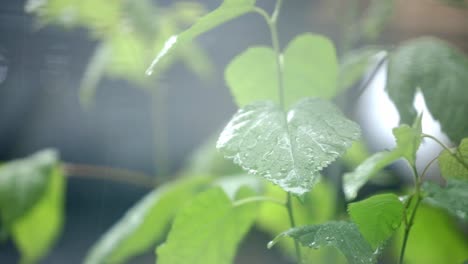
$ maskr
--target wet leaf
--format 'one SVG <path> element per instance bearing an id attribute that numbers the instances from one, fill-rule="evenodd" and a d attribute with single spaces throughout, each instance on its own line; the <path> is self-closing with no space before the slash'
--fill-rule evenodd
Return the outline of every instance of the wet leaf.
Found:
<path id="1" fill-rule="evenodd" d="M 404 206 L 397 196 L 393 194 L 382 194 L 378 195 L 375 195 L 362 201 L 349 204 L 348 211 L 354 223 L 358 225 L 360 231 L 373 248 L 374 250 L 383 244 L 386 240 L 390 238 L 393 233 L 397 231 L 402 222 L 403 216 Z"/>
<path id="2" fill-rule="evenodd" d="M 360 233 L 357 226 L 353 223 L 345 222 L 340 221 L 340 222 L 331 221 L 323 224 L 299 227 L 291 229 L 277 236 L 273 241 L 269 243 L 269 247 L 273 246 L 279 240 L 284 237 L 291 237 L 305 246 L 317 249 L 323 247 L 332 246 L 340 250 L 350 264 L 368 264 L 377 263 L 376 258 L 371 247 Z"/>
<path id="3" fill-rule="evenodd" d="M 445 150 L 442 152 L 438 158 L 438 161 L 442 176 L 446 179 L 464 179 L 468 180 L 468 138 L 464 138 L 461 142 L 458 148 L 457 148 L 452 152 Z"/>
<path id="4" fill-rule="evenodd" d="M 440 207 L 445 209 L 455 215 L 464 220 L 468 220 L 468 181 L 466 180 L 449 179 L 446 186 L 443 188 L 438 185 L 434 183 L 428 182 L 423 183 L 423 190 L 425 194 L 425 199 L 423 200 L 434 206 Z"/>
<path id="5" fill-rule="evenodd" d="M 231 159 L 252 174 L 259 175 L 288 191 L 298 195 L 308 192 L 317 181 L 320 170 L 326 167 L 338 157 L 343 154 L 360 135 L 360 129 L 358 125 L 344 117 L 340 111 L 332 104 L 322 99 L 304 99 L 295 104 L 287 114 L 277 105 L 272 102 L 259 102 L 246 106 L 238 111 L 223 131 L 217 143 L 217 147 L 226 157 Z"/>

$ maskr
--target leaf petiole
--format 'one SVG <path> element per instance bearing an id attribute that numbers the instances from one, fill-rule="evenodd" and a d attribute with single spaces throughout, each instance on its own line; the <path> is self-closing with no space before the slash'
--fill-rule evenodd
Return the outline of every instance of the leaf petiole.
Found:
<path id="1" fill-rule="evenodd" d="M 284 201 L 270 197 L 266 196 L 253 196 L 255 197 L 250 197 L 238 200 L 233 203 L 233 206 L 236 207 L 243 206 L 243 205 L 252 203 L 257 202 L 271 202 L 271 203 L 279 205 L 284 206 L 286 205 Z"/>

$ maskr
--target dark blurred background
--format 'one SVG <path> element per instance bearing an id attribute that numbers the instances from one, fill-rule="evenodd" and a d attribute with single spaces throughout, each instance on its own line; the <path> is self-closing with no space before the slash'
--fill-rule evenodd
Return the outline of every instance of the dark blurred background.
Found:
<path id="1" fill-rule="evenodd" d="M 151 98 L 140 89 L 135 89 L 128 81 L 105 77 L 100 83 L 92 106 L 85 110 L 80 104 L 78 90 L 82 76 L 97 43 L 85 29 L 66 30 L 57 26 L 38 28 L 32 15 L 24 12 L 25 0 L 1 0 L 0 7 L 0 160 L 4 161 L 25 156 L 44 148 L 57 148 L 63 161 L 76 164 L 86 164 L 130 169 L 151 175 L 155 172 L 153 136 L 159 132 L 153 132 Z M 198 41 L 216 66 L 213 76 L 209 81 L 201 80 L 180 63 L 176 63 L 162 78 L 167 94 L 166 132 L 167 136 L 168 175 L 174 174 L 188 158 L 188 154 L 224 125 L 236 109 L 222 76 L 224 67 L 236 55 L 251 45 L 269 45 L 270 37 L 265 24 L 258 16 L 248 15 L 201 36 Z M 146 193 L 148 189 L 108 181 L 75 177 L 70 177 L 67 188 L 66 207 L 66 222 L 62 236 L 51 254 L 43 263 L 80 263 L 89 247 L 104 232 L 135 202 Z M 412 37 L 428 34 L 440 36 L 468 52 L 468 12 L 448 7 L 435 0 L 398 1 L 395 10 L 381 37 L 373 44 L 393 45 Z M 309 0 L 298 0 L 285 2 L 280 21 L 280 39 L 283 45 L 297 34 L 307 31 L 326 35 L 339 42 L 343 28 L 340 19 L 348 4 L 346 0 L 321 1 Z M 391 145 L 392 139 L 388 128 L 397 124 L 398 116 L 383 92 L 383 80 L 376 80 L 375 92 L 366 92 L 357 103 L 357 115 L 364 128 L 372 149 L 381 149 Z M 256 259 L 254 263 L 285 263 L 279 255 L 265 254 L 268 237 L 254 232 L 240 251 L 238 263 L 252 263 L 250 258 L 261 254 L 264 259 Z M 0 263 L 15 263 L 18 256 L 13 246 L 0 246 Z M 200 0 L 209 11 L 219 5 L 219 0 Z M 273 1 L 259 0 L 259 4 L 271 11 Z M 137 259 L 135 263 L 151 263 L 151 257 Z M 377 98 L 383 99 L 382 104 L 368 105 Z M 361 1 L 360 8 L 364 10 L 369 1 Z M 165 6 L 173 1 L 158 1 Z M 382 120 L 381 114 L 386 114 L 386 120 Z M 383 125 L 371 128 L 378 122 Z M 428 119 L 426 127 L 432 123 Z"/>

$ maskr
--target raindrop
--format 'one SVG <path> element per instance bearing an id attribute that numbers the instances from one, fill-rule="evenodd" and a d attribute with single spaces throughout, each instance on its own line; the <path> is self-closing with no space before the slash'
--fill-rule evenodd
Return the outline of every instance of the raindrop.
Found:
<path id="1" fill-rule="evenodd" d="M 275 242 L 274 241 L 270 241 L 269 243 L 268 241 L 267 248 L 270 249 L 274 246 Z"/>

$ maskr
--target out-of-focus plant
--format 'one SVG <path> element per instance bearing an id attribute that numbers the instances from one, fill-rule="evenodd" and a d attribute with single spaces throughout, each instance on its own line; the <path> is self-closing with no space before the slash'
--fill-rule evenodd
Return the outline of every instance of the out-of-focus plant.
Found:
<path id="1" fill-rule="evenodd" d="M 202 50 L 196 44 L 184 47 L 177 55 L 159 68 L 158 74 L 149 79 L 145 72 L 155 51 L 161 50 L 166 40 L 171 36 L 197 19 L 205 11 L 201 5 L 191 2 L 178 2 L 169 7 L 157 6 L 147 0 L 134 1 L 128 0 L 105 1 L 79 0 L 29 0 L 26 5 L 26 10 L 37 15 L 40 26 L 53 24 L 70 28 L 82 27 L 89 30 L 91 37 L 97 40 L 98 44 L 83 77 L 81 88 L 81 100 L 84 105 L 89 104 L 94 94 L 99 81 L 106 75 L 127 80 L 140 87 L 148 89 L 158 89 L 158 83 L 153 82 L 167 70 L 174 61 L 181 60 L 195 73 L 203 77 L 208 77 L 212 69 L 211 62 Z"/>

